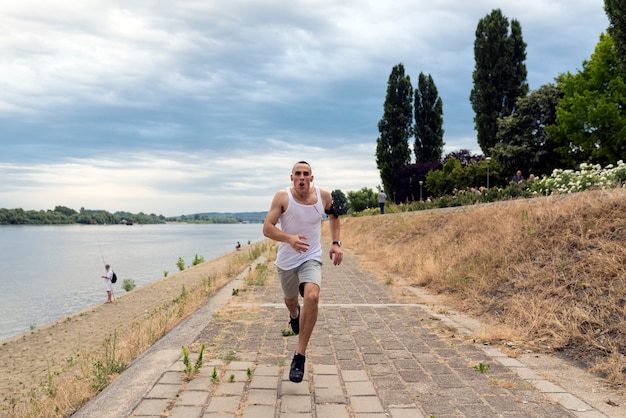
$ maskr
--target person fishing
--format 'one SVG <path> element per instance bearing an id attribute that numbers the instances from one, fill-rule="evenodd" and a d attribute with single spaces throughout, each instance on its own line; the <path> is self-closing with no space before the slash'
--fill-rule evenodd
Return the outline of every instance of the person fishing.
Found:
<path id="1" fill-rule="evenodd" d="M 104 303 L 112 303 L 112 285 L 113 271 L 108 263 L 105 266 L 105 271 L 106 269 L 105 275 L 101 276 L 104 280 L 105 288 L 107 295 L 107 301 Z"/>

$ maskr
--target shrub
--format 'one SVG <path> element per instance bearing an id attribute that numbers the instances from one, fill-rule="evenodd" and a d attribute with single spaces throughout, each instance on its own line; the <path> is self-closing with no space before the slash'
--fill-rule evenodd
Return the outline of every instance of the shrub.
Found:
<path id="1" fill-rule="evenodd" d="M 135 282 L 132 278 L 128 278 L 123 280 L 122 287 L 127 292 L 134 289 L 136 287 L 136 283 Z"/>

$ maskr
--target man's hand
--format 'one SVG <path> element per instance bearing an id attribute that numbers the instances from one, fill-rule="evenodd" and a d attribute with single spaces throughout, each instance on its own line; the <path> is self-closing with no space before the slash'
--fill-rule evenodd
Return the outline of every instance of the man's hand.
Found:
<path id="1" fill-rule="evenodd" d="M 342 252 L 341 248 L 337 245 L 332 245 L 329 254 L 331 260 L 333 260 L 333 265 L 337 265 L 341 264 L 342 260 Z"/>
<path id="2" fill-rule="evenodd" d="M 301 235 L 291 235 L 289 241 L 288 241 L 291 246 L 295 251 L 299 253 L 303 253 L 307 251 L 310 245 L 307 241 L 307 236 Z"/>

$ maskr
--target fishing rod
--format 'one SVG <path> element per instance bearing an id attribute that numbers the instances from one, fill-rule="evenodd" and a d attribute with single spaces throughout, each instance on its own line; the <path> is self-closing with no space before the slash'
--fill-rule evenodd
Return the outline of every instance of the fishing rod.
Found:
<path id="1" fill-rule="evenodd" d="M 104 265 L 106 266 L 107 263 L 106 262 L 104 257 L 102 248 L 100 243 L 98 235 L 96 231 L 96 237 L 102 260 Z M 115 300 L 114 292 L 113 291 L 113 287 L 111 283 L 111 292 L 112 300 Z"/>
<path id="2" fill-rule="evenodd" d="M 96 231 L 96 236 L 98 245 L 102 259 L 104 265 L 106 265 L 106 262 L 103 253 L 102 248 L 100 244 L 99 238 L 97 233 Z"/>

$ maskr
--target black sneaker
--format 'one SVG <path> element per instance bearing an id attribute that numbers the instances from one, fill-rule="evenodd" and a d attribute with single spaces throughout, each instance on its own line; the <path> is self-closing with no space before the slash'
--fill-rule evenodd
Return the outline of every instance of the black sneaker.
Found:
<path id="1" fill-rule="evenodd" d="M 293 359 L 291 363 L 291 367 L 289 375 L 289 381 L 297 383 L 302 382 L 304 374 L 305 356 L 297 353 L 295 353 Z"/>
<path id="2" fill-rule="evenodd" d="M 297 335 L 299 334 L 299 328 L 300 310 L 300 306 L 298 303 L 298 316 L 295 318 L 291 318 L 291 313 L 290 316 L 290 320 L 289 322 L 291 327 L 294 334 Z"/>

